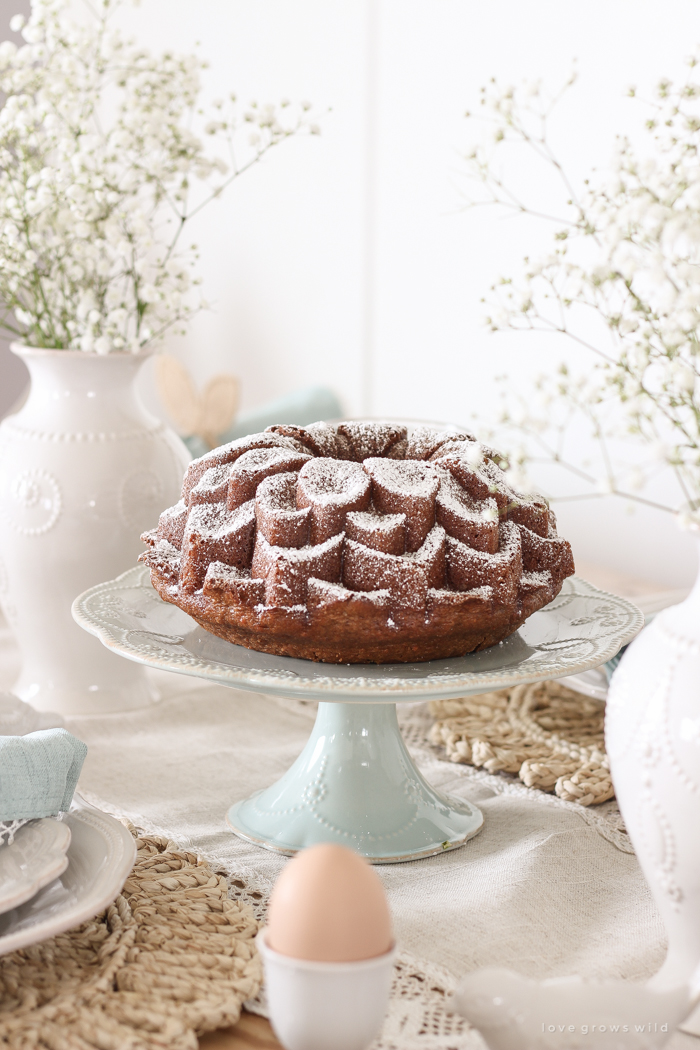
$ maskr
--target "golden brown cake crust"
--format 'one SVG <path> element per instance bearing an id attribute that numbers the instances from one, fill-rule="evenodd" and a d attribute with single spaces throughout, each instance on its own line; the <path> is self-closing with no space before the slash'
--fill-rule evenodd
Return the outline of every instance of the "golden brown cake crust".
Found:
<path id="1" fill-rule="evenodd" d="M 494 645 L 515 632 L 528 616 L 552 600 L 574 568 L 570 545 L 557 536 L 555 518 L 543 499 L 516 492 L 508 483 L 497 453 L 458 431 L 375 423 L 317 424 L 307 427 L 280 426 L 221 447 L 189 465 L 183 485 L 183 500 L 162 514 L 158 529 L 143 536 L 150 548 L 141 558 L 150 566 L 152 583 L 163 599 L 179 606 L 205 629 L 229 641 L 259 651 L 329 663 L 394 663 L 453 657 Z"/>

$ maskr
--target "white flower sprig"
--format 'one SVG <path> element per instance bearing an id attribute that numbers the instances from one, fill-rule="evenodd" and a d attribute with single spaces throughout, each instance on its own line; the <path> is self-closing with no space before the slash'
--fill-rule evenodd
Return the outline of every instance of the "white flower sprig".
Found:
<path id="1" fill-rule="evenodd" d="M 547 122 L 565 90 L 574 83 L 574 75 L 557 96 L 547 98 L 539 84 L 504 89 L 494 81 L 481 92 L 481 107 L 491 132 L 467 157 L 471 173 L 485 190 L 471 205 L 495 204 L 518 213 L 553 220 L 555 227 L 551 252 L 539 260 L 525 259 L 522 276 L 516 281 L 506 277 L 493 287 L 487 323 L 494 331 L 508 329 L 563 334 L 584 354 L 580 367 L 563 364 L 537 380 L 538 396 L 508 393 L 501 422 L 522 438 L 513 451 L 513 468 L 523 474 L 528 463 L 542 458 L 559 463 L 601 494 L 613 493 L 650 503 L 639 493 L 661 464 L 673 470 L 680 489 L 678 502 L 695 515 L 700 507 L 700 157 L 700 84 L 695 74 L 699 59 L 692 57 L 685 82 L 660 81 L 646 125 L 652 149 L 642 158 L 625 136 L 618 139 L 614 162 L 607 178 L 590 177 L 578 193 L 551 145 Z M 558 216 L 524 202 L 503 177 L 500 162 L 504 150 L 526 148 L 558 176 L 567 202 Z M 599 444 L 601 469 L 597 473 L 564 452 L 566 433 L 582 418 Z M 620 463 L 610 449 L 621 449 L 620 440 L 632 448 L 630 463 Z"/>
<path id="2" fill-rule="evenodd" d="M 199 104 L 200 72 L 207 65 L 199 57 L 168 52 L 155 56 L 126 40 L 108 21 L 122 0 L 94 0 L 87 23 L 71 21 L 65 0 L 32 0 L 31 17 L 14 16 L 10 26 L 26 40 L 20 48 L 10 41 L 0 43 L 0 91 L 6 96 L 0 112 L 0 301 L 5 307 L 0 326 L 30 345 L 92 352 L 139 351 L 173 328 L 179 329 L 204 302 L 193 300 L 191 272 L 197 258 L 197 245 L 182 245 L 184 225 L 273 147 L 303 129 L 316 133 L 307 105 L 260 106 L 253 102 L 241 115 L 234 97 L 214 103 L 213 119 L 206 121 Z M 209 153 L 194 128 L 201 121 L 203 134 L 220 152 Z"/>

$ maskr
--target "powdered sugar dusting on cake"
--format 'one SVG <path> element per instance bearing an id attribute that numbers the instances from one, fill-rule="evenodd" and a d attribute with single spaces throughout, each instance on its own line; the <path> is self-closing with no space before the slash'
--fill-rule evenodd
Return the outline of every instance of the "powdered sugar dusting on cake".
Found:
<path id="1" fill-rule="evenodd" d="M 361 465 L 351 462 L 319 458 L 305 464 L 299 473 L 296 496 L 297 508 L 310 508 L 311 518 L 310 538 L 312 543 L 319 543 L 345 530 L 346 517 L 349 512 L 368 509 L 370 500 L 371 482 Z"/>
<path id="2" fill-rule="evenodd" d="M 243 568 L 250 564 L 252 554 L 255 530 L 255 506 L 253 500 L 230 513 L 224 503 L 212 504 L 196 504 L 190 510 L 182 541 L 181 584 L 187 591 L 194 591 L 203 585 L 207 570 L 212 561 L 220 561 Z"/>
<path id="3" fill-rule="evenodd" d="M 296 488 L 297 474 L 293 472 L 285 472 L 268 477 L 261 482 L 256 493 L 256 500 L 257 504 L 271 510 L 291 510 L 296 509 Z"/>
<path id="4" fill-rule="evenodd" d="M 426 460 L 448 442 L 476 441 L 474 437 L 466 431 L 459 431 L 439 430 L 426 426 L 416 426 L 408 436 L 404 459 L 411 460 Z"/>
<path id="5" fill-rule="evenodd" d="M 406 547 L 406 517 L 404 513 L 382 515 L 376 512 L 349 512 L 346 517 L 346 533 L 348 537 L 375 549 L 391 554 L 402 554 Z"/>
<path id="6" fill-rule="evenodd" d="M 309 453 L 292 452 L 285 449 L 270 448 L 252 450 L 243 454 L 233 465 L 228 485 L 227 506 L 232 509 L 255 497 L 259 485 L 267 478 L 277 473 L 296 472 L 307 462 L 312 461 Z"/>
<path id="7" fill-rule="evenodd" d="M 139 561 L 143 562 L 170 581 L 176 581 L 180 573 L 180 551 L 166 540 L 158 540 L 150 549 L 139 556 Z"/>
<path id="8" fill-rule="evenodd" d="M 406 549 L 413 552 L 419 549 L 435 522 L 435 499 L 441 483 L 433 467 L 419 461 L 396 461 L 374 458 L 369 458 L 363 465 L 372 479 L 372 495 L 375 508 L 382 514 L 404 513 L 406 517 Z"/>
<path id="9" fill-rule="evenodd" d="M 294 548 L 300 548 L 308 545 L 310 532 L 310 509 L 297 509 L 296 504 L 297 473 L 286 472 L 268 477 L 259 485 L 255 499 L 256 517 L 257 527 L 271 545 Z"/>
<path id="10" fill-rule="evenodd" d="M 386 423 L 358 423 L 349 422 L 338 425 L 338 432 L 349 440 L 355 461 L 362 462 L 369 457 L 384 456 L 388 455 L 393 445 L 406 438 L 407 428 L 403 426 Z"/>
<path id="11" fill-rule="evenodd" d="M 434 470 L 427 464 L 417 461 L 399 461 L 376 458 L 368 458 L 363 465 L 372 478 L 379 484 L 401 495 L 426 498 L 434 497 L 438 491 L 439 483 Z"/>
<path id="12" fill-rule="evenodd" d="M 522 608 L 530 612 L 548 602 L 574 568 L 569 545 L 557 536 L 554 517 L 542 498 L 514 492 L 500 466 L 500 457 L 464 431 L 375 423 L 347 423 L 336 426 L 321 422 L 305 427 L 279 426 L 219 448 L 189 466 L 180 503 L 162 513 L 158 528 L 143 537 L 152 548 L 142 557 L 172 595 L 198 595 L 197 601 L 222 609 L 218 622 L 244 622 L 267 632 L 307 630 L 318 620 L 342 630 L 344 620 L 369 634 L 390 630 L 399 637 L 406 623 L 455 623 L 454 616 L 483 617 L 486 624 L 501 610 Z"/>
<path id="13" fill-rule="evenodd" d="M 210 503 L 225 502 L 227 495 L 229 480 L 233 465 L 227 463 L 207 469 L 196 485 L 192 488 L 189 498 L 189 504 L 200 503 Z"/>
<path id="14" fill-rule="evenodd" d="M 351 462 L 325 458 L 312 461 L 300 471 L 299 480 L 303 480 L 305 488 L 315 498 L 326 501 L 338 501 L 367 489 L 367 480 L 360 466 Z"/>
<path id="15" fill-rule="evenodd" d="M 398 527 L 405 524 L 406 517 L 404 513 L 382 515 L 376 512 L 355 512 L 348 515 L 348 519 L 358 528 L 368 531 L 377 531 L 381 533 L 389 533 L 393 531 Z"/>
<path id="16" fill-rule="evenodd" d="M 308 580 L 312 577 L 333 582 L 340 579 L 344 534 L 333 537 L 323 543 L 298 549 L 273 547 L 258 533 L 251 568 L 251 576 L 264 579 L 267 605 L 292 606 L 306 601 Z"/>
<path id="17" fill-rule="evenodd" d="M 194 460 L 188 465 L 183 482 L 182 496 L 187 502 L 192 489 L 208 469 L 225 464 L 231 464 L 247 451 L 263 447 L 280 447 L 294 450 L 297 446 L 293 442 L 280 435 L 265 432 L 250 435 L 236 440 L 225 445 L 219 446 L 203 456 Z"/>

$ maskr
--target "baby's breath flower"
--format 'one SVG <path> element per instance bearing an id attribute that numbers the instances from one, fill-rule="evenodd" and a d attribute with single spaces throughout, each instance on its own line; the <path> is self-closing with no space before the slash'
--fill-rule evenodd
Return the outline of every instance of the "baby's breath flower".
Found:
<path id="1" fill-rule="evenodd" d="M 270 148 L 301 129 L 310 130 L 305 107 L 251 105 L 256 142 L 233 150 L 245 121 L 237 116 L 235 95 L 214 101 L 215 120 L 202 119 L 202 130 L 214 152 L 207 153 L 196 127 L 199 114 L 200 74 L 207 64 L 196 56 L 168 52 L 156 56 L 121 37 L 108 20 L 123 0 L 93 0 L 95 19 L 72 22 L 69 0 L 31 0 L 31 17 L 14 16 L 9 26 L 27 42 L 19 49 L 10 40 L 0 44 L 0 226 L 0 299 L 12 313 L 3 320 L 6 329 L 31 344 L 104 354 L 125 349 L 136 352 L 174 326 L 178 331 L 202 303 L 185 298 L 198 281 L 189 272 L 198 256 L 195 247 L 179 246 L 182 226 Z M 243 157 L 238 167 L 232 169 L 217 151 Z M 103 101 L 109 85 L 109 107 Z"/>
<path id="2" fill-rule="evenodd" d="M 482 145 L 471 148 L 466 158 L 473 176 L 487 191 L 482 203 L 497 203 L 520 214 L 536 214 L 504 180 L 500 142 L 517 143 L 549 161 L 554 174 L 562 179 L 567 204 L 557 215 L 552 250 L 537 260 L 526 259 L 521 279 L 501 278 L 492 288 L 487 317 L 489 328 L 555 332 L 575 340 L 575 365 L 550 369 L 535 383 L 535 394 L 506 389 L 500 424 L 512 430 L 517 452 L 511 455 L 513 478 L 535 458 L 562 465 L 597 494 L 617 493 L 633 499 L 662 464 L 676 473 L 684 501 L 700 508 L 700 79 L 695 71 L 700 59 L 698 52 L 690 61 L 691 76 L 678 87 L 669 78 L 659 81 L 654 118 L 646 122 L 651 147 L 644 155 L 622 135 L 617 139 L 610 172 L 585 179 L 579 193 L 559 162 L 547 135 L 547 121 L 557 98 L 540 89 L 503 87 L 494 80 L 481 91 L 481 102 L 488 124 Z M 583 463 L 575 454 L 582 426 L 600 443 L 598 463 Z M 623 440 L 626 454 L 637 460 L 634 465 L 617 458 Z M 591 318 L 604 330 L 609 338 L 597 338 Z M 499 443 L 508 448 L 507 435 L 499 434 Z"/>

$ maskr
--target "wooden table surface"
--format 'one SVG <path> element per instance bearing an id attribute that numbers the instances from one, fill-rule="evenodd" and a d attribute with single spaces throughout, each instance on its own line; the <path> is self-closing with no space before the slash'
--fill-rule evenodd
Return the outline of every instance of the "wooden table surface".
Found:
<path id="1" fill-rule="evenodd" d="M 243 1011 L 239 1022 L 235 1026 L 207 1034 L 199 1042 L 200 1050 L 277 1050 L 282 1046 L 275 1037 L 267 1019 Z M 671 591 L 663 586 L 600 567 L 587 564 L 576 565 L 578 574 L 601 588 L 629 598 L 633 601 L 638 600 L 642 606 L 653 603 L 654 598 L 668 599 L 664 604 L 672 604 L 681 600 L 687 592 Z M 676 1032 L 666 1046 L 668 1050 L 700 1050 L 700 1039 L 691 1035 Z"/>
<path id="2" fill-rule="evenodd" d="M 279 1050 L 281 1044 L 277 1041 L 267 1020 L 244 1011 L 237 1025 L 229 1028 L 210 1033 L 200 1039 L 199 1046 L 202 1050 Z M 700 1037 L 676 1030 L 666 1045 L 665 1050 L 700 1050 Z M 700 1023 L 691 1026 L 700 1032 Z M 697 1011 L 694 1017 L 700 1017 Z"/>
<path id="3" fill-rule="evenodd" d="M 238 1023 L 232 1027 L 207 1034 L 199 1040 L 199 1047 L 203 1050 L 278 1050 L 282 1046 L 275 1037 L 267 1019 L 244 1011 Z"/>

